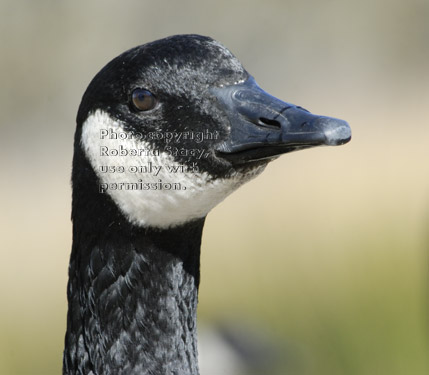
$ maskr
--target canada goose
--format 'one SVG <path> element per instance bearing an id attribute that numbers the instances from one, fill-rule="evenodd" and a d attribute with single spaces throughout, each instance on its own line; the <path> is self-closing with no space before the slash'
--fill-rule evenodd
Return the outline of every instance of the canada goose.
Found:
<path id="1" fill-rule="evenodd" d="M 339 145 L 350 141 L 351 133 L 348 124 L 341 120 L 314 115 L 303 109 L 270 96 L 259 87 L 230 51 L 211 38 L 195 35 L 177 35 L 130 49 L 108 63 L 94 78 L 85 92 L 77 115 L 72 176 L 72 202 L 73 242 L 69 268 L 67 328 L 63 364 L 64 374 L 173 374 L 177 375 L 198 374 L 196 334 L 196 318 L 201 238 L 205 217 L 212 208 L 241 185 L 261 173 L 267 164 L 281 154 L 320 145 Z"/>

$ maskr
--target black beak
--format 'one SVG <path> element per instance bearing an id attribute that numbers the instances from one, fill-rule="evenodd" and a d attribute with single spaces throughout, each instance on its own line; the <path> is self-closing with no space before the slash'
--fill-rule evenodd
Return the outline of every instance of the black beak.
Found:
<path id="1" fill-rule="evenodd" d="M 231 125 L 228 139 L 217 146 L 218 155 L 229 160 L 233 163 L 239 163 L 270 158 L 289 152 L 322 145 L 341 145 L 347 143 L 351 138 L 351 130 L 346 121 L 324 116 L 315 115 L 300 107 L 282 101 L 270 95 L 261 89 L 251 77 L 243 83 L 212 89 L 212 93 L 216 96 L 222 109 L 227 115 Z"/>

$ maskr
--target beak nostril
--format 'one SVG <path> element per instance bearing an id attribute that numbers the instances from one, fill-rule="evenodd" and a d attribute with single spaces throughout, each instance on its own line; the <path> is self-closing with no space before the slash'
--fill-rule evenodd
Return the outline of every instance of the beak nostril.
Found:
<path id="1" fill-rule="evenodd" d="M 308 122 L 306 121 L 304 122 L 300 125 L 302 129 L 303 128 L 306 127 L 308 124 Z"/>
<path id="2" fill-rule="evenodd" d="M 259 125 L 272 128 L 279 129 L 280 131 L 281 127 L 281 123 L 276 120 L 260 117 L 258 123 Z"/>

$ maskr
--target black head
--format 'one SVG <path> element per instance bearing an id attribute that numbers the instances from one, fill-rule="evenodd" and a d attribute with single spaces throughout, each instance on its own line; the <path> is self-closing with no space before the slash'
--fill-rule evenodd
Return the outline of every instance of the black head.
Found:
<path id="1" fill-rule="evenodd" d="M 78 112 L 75 145 L 75 160 L 86 160 L 94 171 L 101 195 L 107 193 L 130 221 L 136 224 L 164 227 L 174 225 L 205 216 L 208 211 L 239 186 L 260 173 L 268 162 L 283 153 L 314 146 L 342 144 L 350 140 L 350 129 L 344 121 L 313 115 L 301 108 L 274 98 L 261 89 L 230 51 L 211 38 L 195 35 L 177 35 L 128 50 L 107 64 L 93 79 L 84 95 Z M 101 170 L 107 166 L 124 167 L 122 172 Z M 79 170 L 74 172 L 74 180 L 79 178 Z M 74 169 L 79 168 L 79 163 L 75 162 Z M 177 188 L 171 189 L 172 184 L 178 184 Z"/>
<path id="2" fill-rule="evenodd" d="M 167 146 L 188 149 L 202 148 L 206 150 L 205 155 L 198 160 L 198 167 L 216 177 L 224 176 L 228 171 L 226 160 L 215 158 L 215 144 L 227 138 L 230 128 L 225 113 L 217 107 L 217 97 L 212 93 L 210 89 L 233 85 L 247 80 L 249 76 L 240 63 L 227 49 L 211 38 L 195 35 L 177 35 L 133 48 L 125 52 L 106 65 L 95 77 L 90 84 L 82 100 L 77 119 L 78 127 L 82 125 L 89 115 L 98 109 L 108 113 L 112 118 L 122 121 L 125 131 L 140 135 L 156 134 L 155 139 L 145 138 L 154 148 L 162 150 Z M 156 106 L 148 111 L 140 111 L 133 103 L 132 97 L 134 92 L 140 89 L 146 90 L 155 98 Z M 185 135 L 186 131 L 194 135 L 194 139 L 187 137 L 169 141 L 161 139 L 162 135 L 179 134 Z M 173 157 L 180 163 L 196 162 L 194 158 L 178 154 Z M 202 131 L 213 137 L 206 136 L 203 142 L 199 142 Z"/>

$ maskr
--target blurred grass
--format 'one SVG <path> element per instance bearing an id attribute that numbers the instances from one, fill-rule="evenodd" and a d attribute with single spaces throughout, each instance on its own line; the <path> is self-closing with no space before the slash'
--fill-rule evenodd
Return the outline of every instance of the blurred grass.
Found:
<path id="1" fill-rule="evenodd" d="M 348 161 L 334 162 L 343 182 L 328 180 L 325 173 L 328 165 L 322 150 L 315 150 L 312 155 L 297 154 L 303 161 L 298 164 L 312 175 L 310 187 L 298 179 L 306 173 L 287 166 L 296 162 L 285 157 L 262 177 L 270 179 L 270 185 L 264 185 L 265 193 L 244 212 L 226 208 L 239 200 L 242 208 L 262 191 L 261 187 L 246 187 L 229 202 L 216 210 L 228 210 L 229 214 L 212 224 L 210 216 L 207 224 L 203 265 L 200 316 L 209 319 L 220 319 L 234 308 L 236 316 L 252 316 L 254 320 L 263 319 L 275 335 L 281 335 L 288 343 L 298 365 L 287 374 L 425 374 L 427 370 L 428 337 L 427 332 L 427 264 L 426 207 L 412 204 L 412 200 L 397 200 L 393 206 L 391 196 L 383 194 L 383 188 L 353 171 L 344 172 L 340 165 Z M 403 197 L 406 189 L 414 190 L 416 202 L 427 201 L 427 184 L 405 179 L 390 188 L 392 194 Z M 378 177 L 387 182 L 390 174 L 383 170 Z M 317 171 L 310 160 L 319 157 Z M 280 173 L 287 174 L 291 182 L 287 183 Z M 233 225 L 245 222 L 245 229 Z M 332 150 L 344 155 L 347 150 Z M 218 240 L 219 232 L 224 234 L 223 240 Z M 361 182 L 356 184 L 351 175 Z"/>
<path id="2" fill-rule="evenodd" d="M 426 369 L 427 348 L 425 270 L 422 260 L 422 245 L 413 248 L 411 257 L 403 248 L 403 235 L 392 236 L 390 231 L 378 233 L 382 235 L 389 233 L 389 241 L 376 239 L 356 241 L 352 244 L 341 239 L 336 241 L 336 251 L 340 248 L 349 254 L 344 256 L 333 253 L 332 244 L 315 240 L 312 245 L 318 249 L 310 252 L 297 242 L 287 242 L 287 247 L 299 247 L 306 255 L 296 255 L 295 251 L 285 253 L 281 256 L 268 254 L 270 261 L 266 261 L 267 253 L 249 261 L 254 254 L 248 255 L 243 248 L 242 261 L 232 262 L 235 266 L 243 264 L 239 270 L 228 272 L 227 266 L 216 268 L 212 276 L 216 281 L 211 280 L 212 287 L 201 297 L 200 316 L 228 314 L 232 306 L 239 306 L 236 315 L 251 316 L 257 320 L 263 319 L 277 335 L 281 334 L 298 354 L 298 365 L 297 374 L 372 374 L 377 373 L 402 374 L 424 374 Z M 280 243 L 278 238 L 258 245 L 260 250 L 271 246 L 275 252 Z M 362 237 L 366 233 L 356 233 Z M 313 240 L 320 238 L 315 234 Z"/>
<path id="3" fill-rule="evenodd" d="M 0 374 L 60 374 L 65 326 L 67 269 L 71 238 L 69 186 L 74 119 L 81 95 L 92 76 L 113 56 L 132 46 L 170 34 L 196 32 L 217 37 L 235 53 L 266 91 L 315 112 L 347 119 L 353 128 L 353 142 L 342 147 L 310 150 L 284 156 L 268 167 L 264 174 L 235 193 L 209 215 L 204 232 L 199 314 L 201 323 L 235 318 L 264 327 L 285 343 L 286 368 L 279 373 L 298 375 L 374 374 L 421 375 L 428 373 L 427 281 L 429 200 L 428 127 L 429 77 L 427 73 L 429 25 L 426 21 L 429 10 L 427 1 L 333 1 L 328 4 L 314 1 L 273 1 L 169 2 L 128 1 L 126 7 L 115 1 L 72 2 L 40 1 L 0 2 L 1 34 L 0 161 L 3 175 L 0 220 Z"/>

